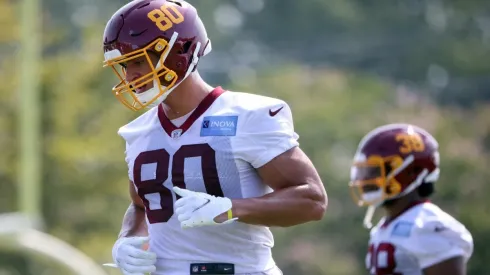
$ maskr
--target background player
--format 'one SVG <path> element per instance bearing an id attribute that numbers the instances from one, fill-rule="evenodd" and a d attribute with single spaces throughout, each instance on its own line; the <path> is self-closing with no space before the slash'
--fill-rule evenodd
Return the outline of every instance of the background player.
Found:
<path id="1" fill-rule="evenodd" d="M 374 129 L 362 139 L 358 147 L 351 170 L 351 187 L 356 201 L 360 206 L 369 205 L 365 223 L 368 227 L 375 207 L 380 205 L 385 211 L 385 215 L 377 225 L 371 229 L 368 254 L 366 258 L 366 264 L 371 274 L 381 275 L 386 274 L 421 275 L 466 275 L 466 263 L 472 254 L 473 248 L 472 236 L 462 224 L 428 200 L 434 189 L 434 185 L 439 176 L 439 160 L 438 143 L 428 132 L 416 126 L 405 124 L 391 124 Z"/>
<path id="2" fill-rule="evenodd" d="M 107 24 L 104 34 L 105 66 L 111 67 L 120 79 L 120 83 L 113 88 L 113 92 L 124 105 L 133 110 L 153 107 L 132 122 L 121 128 L 119 133 L 125 140 L 132 202 L 125 216 L 120 236 L 113 249 L 113 259 L 124 274 L 140 274 L 157 270 L 155 274 L 175 275 L 212 273 L 213 269 L 225 274 L 281 274 L 270 254 L 274 239 L 267 226 L 291 226 L 323 218 L 327 204 L 326 192 L 314 166 L 298 146 L 298 136 L 294 131 L 290 107 L 281 100 L 249 94 L 225 91 L 219 87 L 212 87 L 202 80 L 196 70 L 199 59 L 211 51 L 211 45 L 204 27 L 194 7 L 184 1 L 156 0 L 134 0 L 116 12 Z M 140 248 L 148 239 L 145 235 L 149 235 L 149 251 L 145 251 Z"/>

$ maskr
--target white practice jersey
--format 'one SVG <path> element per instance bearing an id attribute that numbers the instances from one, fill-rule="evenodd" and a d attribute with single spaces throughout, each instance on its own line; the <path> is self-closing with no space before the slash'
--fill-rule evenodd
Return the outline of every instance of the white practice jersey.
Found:
<path id="1" fill-rule="evenodd" d="M 150 237 L 150 250 L 155 252 L 158 258 L 156 274 L 172 275 L 177 274 L 189 274 L 189 263 L 211 262 L 234 263 L 236 273 L 249 273 L 260 272 L 273 268 L 275 264 L 270 252 L 274 243 L 272 235 L 268 227 L 250 225 L 238 222 L 224 225 L 182 229 L 174 211 L 175 193 L 171 191 L 173 186 L 233 199 L 263 196 L 272 190 L 261 181 L 255 169 L 264 165 L 280 154 L 298 145 L 298 136 L 294 131 L 291 110 L 285 102 L 277 99 L 250 94 L 224 91 L 219 86 L 209 94 L 191 114 L 169 122 L 161 106 L 153 108 L 119 130 L 119 134 L 126 140 L 126 159 L 129 169 L 129 176 L 145 205 Z"/>
<path id="2" fill-rule="evenodd" d="M 462 255 L 467 261 L 471 256 L 473 251 L 473 240 L 469 231 L 458 221 L 435 205 L 429 202 L 424 202 L 411 207 L 389 223 L 382 219 L 370 232 L 369 250 L 366 259 L 366 265 L 371 274 L 380 275 L 422 275 L 424 269 L 451 258 Z"/>

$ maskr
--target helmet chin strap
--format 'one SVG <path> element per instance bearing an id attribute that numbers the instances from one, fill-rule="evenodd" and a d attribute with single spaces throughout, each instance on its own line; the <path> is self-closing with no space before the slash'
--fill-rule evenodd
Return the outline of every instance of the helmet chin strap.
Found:
<path id="1" fill-rule="evenodd" d="M 367 229 L 371 229 L 373 225 L 372 224 L 372 219 L 374 215 L 375 211 L 377 207 L 378 206 L 371 205 L 367 208 L 365 216 L 363 220 L 363 226 Z"/>
<path id="2" fill-rule="evenodd" d="M 174 89 L 187 78 L 197 65 L 199 60 L 198 54 L 201 47 L 201 43 L 197 41 L 196 47 L 193 53 L 191 63 L 188 68 L 184 77 L 179 82 L 169 89 L 167 89 L 167 86 L 159 85 L 160 82 L 156 77 L 153 81 L 153 87 L 142 93 L 136 95 L 136 96 L 140 102 L 145 103 L 157 97 L 154 101 L 146 106 L 146 108 L 152 108 L 158 105 L 163 102 Z M 175 31 L 168 44 L 169 49 L 167 50 L 165 54 L 160 60 L 155 68 L 157 71 L 163 64 L 175 43 L 179 34 Z M 162 90 L 167 90 L 159 96 L 158 95 Z"/>

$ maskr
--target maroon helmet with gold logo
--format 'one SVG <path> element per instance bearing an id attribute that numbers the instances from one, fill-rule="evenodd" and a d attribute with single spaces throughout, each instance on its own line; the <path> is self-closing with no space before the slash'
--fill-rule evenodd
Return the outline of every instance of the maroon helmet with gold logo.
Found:
<path id="1" fill-rule="evenodd" d="M 120 83 L 113 87 L 113 92 L 124 105 L 133 110 L 139 110 L 143 108 L 157 105 L 195 69 L 200 58 L 211 51 L 211 45 L 204 26 L 194 7 L 185 1 L 169 0 L 134 0 L 125 5 L 116 12 L 107 23 L 103 36 L 104 66 L 112 68 L 120 80 Z M 151 72 L 136 79 L 127 81 L 125 73 L 125 65 L 129 60 L 145 57 L 151 67 Z M 154 85 L 143 93 L 135 93 L 135 89 L 150 83 Z M 157 64 L 152 64 L 149 54 L 156 54 L 159 58 Z"/>
<path id="2" fill-rule="evenodd" d="M 435 182 L 439 176 L 439 160 L 438 143 L 433 136 L 423 129 L 413 125 L 405 124 L 391 124 L 376 128 L 367 134 L 361 141 L 356 152 L 351 170 L 351 179 L 350 186 L 355 202 L 361 206 L 368 205 L 377 206 L 388 200 L 397 198 L 406 195 L 424 183 Z"/>

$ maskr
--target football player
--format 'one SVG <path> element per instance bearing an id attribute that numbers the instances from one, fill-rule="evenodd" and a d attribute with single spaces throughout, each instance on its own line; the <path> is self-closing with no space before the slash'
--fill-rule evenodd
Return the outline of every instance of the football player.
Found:
<path id="1" fill-rule="evenodd" d="M 113 69 L 120 81 L 113 89 L 115 96 L 130 110 L 149 109 L 135 120 L 120 128 L 119 133 L 126 141 L 126 161 L 128 165 L 129 186 L 132 202 L 123 219 L 122 229 L 113 249 L 114 264 L 126 275 L 149 273 L 160 275 L 205 274 L 281 274 L 271 255 L 273 239 L 269 226 L 287 227 L 322 219 L 327 206 L 327 196 L 322 182 L 313 164 L 298 146 L 298 136 L 294 131 L 291 110 L 285 102 L 278 99 L 244 93 L 226 91 L 220 87 L 211 87 L 199 75 L 196 69 L 200 59 L 211 51 L 211 44 L 203 24 L 195 8 L 185 1 L 157 0 L 134 0 L 118 10 L 107 23 L 103 37 L 104 65 Z"/>
<path id="2" fill-rule="evenodd" d="M 361 206 L 369 206 L 365 220 L 365 227 L 371 227 L 370 222 L 375 208 L 380 206 L 384 209 L 385 215 L 376 226 L 371 229 L 368 253 L 366 259 L 366 264 L 370 274 L 381 275 L 389 274 L 418 275 L 466 275 L 466 264 L 473 251 L 473 242 L 471 234 L 461 223 L 437 206 L 429 201 L 439 176 L 439 159 L 438 144 L 432 135 L 417 126 L 406 124 L 390 124 L 375 129 L 366 135 L 359 144 L 351 171 L 351 181 L 350 186 L 356 202 Z"/>

